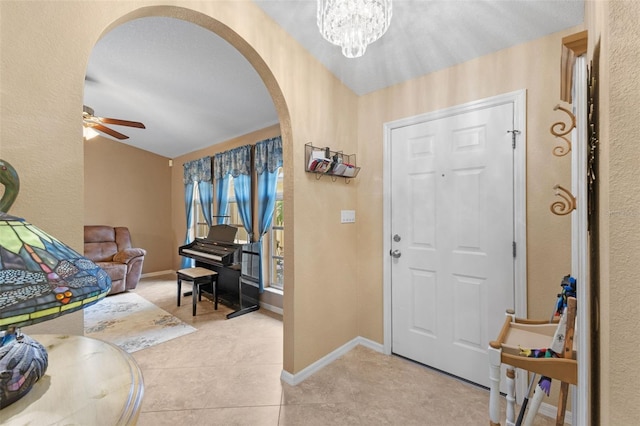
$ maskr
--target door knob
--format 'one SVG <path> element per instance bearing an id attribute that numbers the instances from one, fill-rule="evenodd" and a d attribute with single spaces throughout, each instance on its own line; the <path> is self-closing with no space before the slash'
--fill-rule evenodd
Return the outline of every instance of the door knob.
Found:
<path id="1" fill-rule="evenodd" d="M 394 258 L 400 258 L 401 256 L 401 252 L 398 250 L 392 250 L 391 252 L 390 250 L 390 255 Z"/>

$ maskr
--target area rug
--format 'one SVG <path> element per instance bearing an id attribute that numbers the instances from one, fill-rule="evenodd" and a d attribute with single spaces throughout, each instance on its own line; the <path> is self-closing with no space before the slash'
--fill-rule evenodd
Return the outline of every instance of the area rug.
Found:
<path id="1" fill-rule="evenodd" d="M 193 332 L 197 329 L 187 324 L 135 293 L 128 292 L 114 295 L 105 298 L 96 304 L 84 309 L 84 319 L 85 335 L 112 343 L 120 347 L 128 353 L 132 353 Z"/>

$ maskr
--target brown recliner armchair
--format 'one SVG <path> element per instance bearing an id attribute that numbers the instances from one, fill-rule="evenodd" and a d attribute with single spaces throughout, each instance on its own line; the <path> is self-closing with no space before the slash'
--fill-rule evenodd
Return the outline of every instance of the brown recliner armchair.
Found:
<path id="1" fill-rule="evenodd" d="M 99 225 L 84 226 L 84 255 L 106 271 L 112 281 L 112 286 L 108 295 L 119 293 L 136 287 L 140 278 L 143 264 L 146 253 L 144 249 L 131 247 L 131 237 L 127 227 L 115 227 Z"/>

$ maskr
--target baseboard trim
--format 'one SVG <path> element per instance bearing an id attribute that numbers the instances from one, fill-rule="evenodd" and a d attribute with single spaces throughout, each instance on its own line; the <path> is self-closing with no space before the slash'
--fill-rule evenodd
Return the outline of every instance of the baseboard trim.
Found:
<path id="1" fill-rule="evenodd" d="M 365 338 L 358 336 L 325 356 L 302 370 L 296 374 L 292 374 L 284 370 L 281 372 L 281 380 L 290 385 L 295 386 L 333 362 L 357 346 L 361 345 L 378 352 L 383 353 L 383 345 Z"/>
<path id="2" fill-rule="evenodd" d="M 540 406 L 538 413 L 547 417 L 556 419 L 557 414 L 557 406 L 547 403 L 543 402 Z M 573 424 L 572 417 L 572 411 L 566 411 L 565 414 L 565 421 L 564 419 L 565 424 Z"/>
<path id="3" fill-rule="evenodd" d="M 152 272 L 141 274 L 141 278 L 145 278 L 157 276 L 172 274 L 175 274 L 175 270 L 167 270 L 163 271 Z"/>
<path id="4" fill-rule="evenodd" d="M 262 302 L 259 303 L 260 308 L 273 312 L 280 315 L 283 315 L 283 309 L 276 306 L 272 305 Z"/>

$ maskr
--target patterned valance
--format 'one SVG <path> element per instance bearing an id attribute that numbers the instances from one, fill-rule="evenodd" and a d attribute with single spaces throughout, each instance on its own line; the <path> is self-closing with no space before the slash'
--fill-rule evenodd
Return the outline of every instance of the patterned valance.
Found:
<path id="1" fill-rule="evenodd" d="M 191 161 L 184 164 L 184 174 L 183 183 L 186 185 L 192 182 L 212 182 L 211 165 L 211 156 L 207 156 L 196 160 Z"/>
<path id="2" fill-rule="evenodd" d="M 250 175 L 251 171 L 251 145 L 245 145 L 232 150 L 227 151 L 220 153 L 214 155 L 214 176 L 216 180 L 222 179 L 226 175 L 230 174 L 235 178 L 241 175 Z"/>
<path id="3" fill-rule="evenodd" d="M 274 172 L 283 165 L 282 140 L 280 136 L 268 139 L 256 143 L 255 158 L 255 168 L 258 175 L 262 174 L 266 170 L 270 173 Z"/>

